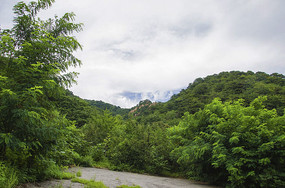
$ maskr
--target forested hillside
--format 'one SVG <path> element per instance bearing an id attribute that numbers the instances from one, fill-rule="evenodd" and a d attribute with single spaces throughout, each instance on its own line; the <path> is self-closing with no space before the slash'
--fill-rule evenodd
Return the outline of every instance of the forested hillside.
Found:
<path id="1" fill-rule="evenodd" d="M 63 169 L 76 165 L 105 168 L 188 178 L 228 187 L 285 187 L 285 117 L 284 113 L 285 99 L 285 75 L 275 73 L 270 75 L 262 72 L 225 72 L 197 79 L 186 88 L 165 103 L 156 103 L 146 99 L 131 109 L 122 109 L 103 102 L 85 100 L 73 95 L 68 89 L 75 81 L 77 73 L 67 71 L 69 67 L 81 65 L 81 61 L 73 55 L 74 51 L 81 49 L 81 45 L 71 33 L 82 31 L 82 24 L 74 23 L 75 15 L 70 13 L 44 21 L 37 17 L 38 12 L 51 6 L 54 0 L 39 0 L 38 2 L 18 3 L 14 8 L 15 15 L 13 28 L 0 31 L 0 188 L 10 188 L 23 183 L 39 181 L 54 178 L 67 178 L 79 181 L 74 174 L 63 172 Z"/>
<path id="2" fill-rule="evenodd" d="M 108 110 L 112 115 L 117 116 L 115 115 L 120 115 L 125 118 L 129 117 L 128 116 L 129 111 L 130 113 L 130 109 L 122 108 L 118 106 L 113 105 L 108 103 L 106 103 L 102 101 L 89 100 L 85 99 L 86 102 L 92 106 L 97 107 L 99 109 L 104 110 Z"/>
<path id="3" fill-rule="evenodd" d="M 184 89 L 179 93 L 172 96 L 170 100 L 164 103 L 158 102 L 153 103 L 148 100 L 140 102 L 137 106 L 132 108 L 130 115 L 135 116 L 137 120 L 147 122 L 162 121 L 171 125 L 177 124 L 177 118 L 181 118 L 185 112 L 195 113 L 202 109 L 214 99 L 217 98 L 224 102 L 240 99 L 244 99 L 244 104 L 249 105 L 253 100 L 259 96 L 267 96 L 267 100 L 263 102 L 267 109 L 276 109 L 279 115 L 284 115 L 285 97 L 285 75 L 275 73 L 270 75 L 263 72 L 254 73 L 250 71 L 247 72 L 233 71 L 231 72 L 222 72 L 218 74 L 208 76 L 204 78 L 198 78 L 185 89 Z"/>
<path id="4" fill-rule="evenodd" d="M 240 98 L 244 99 L 247 106 L 251 101 L 259 96 L 268 96 L 268 100 L 264 102 L 266 108 L 271 109 L 275 108 L 280 116 L 282 115 L 285 104 L 285 92 L 284 88 L 285 84 L 285 75 L 275 73 L 270 75 L 263 72 L 254 73 L 250 71 L 247 72 L 233 71 L 231 72 L 224 72 L 217 74 L 208 76 L 204 78 L 198 78 L 192 83 L 190 83 L 187 89 L 183 90 L 178 94 L 172 97 L 170 101 L 167 102 L 165 106 L 168 110 L 172 109 L 177 111 L 180 116 L 185 112 L 195 113 L 196 112 L 217 97 L 224 101 L 229 101 L 236 100 Z"/>

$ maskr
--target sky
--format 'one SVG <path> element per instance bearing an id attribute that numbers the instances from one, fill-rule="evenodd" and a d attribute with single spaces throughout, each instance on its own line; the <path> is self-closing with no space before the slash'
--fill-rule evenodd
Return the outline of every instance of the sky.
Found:
<path id="1" fill-rule="evenodd" d="M 43 19 L 56 15 L 61 16 L 67 12 L 74 12 L 76 16 L 76 22 L 84 24 L 84 31 L 74 35 L 83 46 L 83 50 L 74 54 L 83 62 L 82 66 L 71 70 L 81 73 L 77 79 L 78 84 L 70 88 L 74 94 L 84 99 L 101 100 L 124 108 L 135 106 L 140 100 L 149 99 L 153 101 L 166 101 L 174 94 L 185 88 L 197 78 L 219 73 L 225 71 L 247 71 L 285 74 L 285 0 L 279 0 L 79 0 L 56 0 L 52 7 L 38 14 Z M 13 17 L 12 7 L 18 0 L 0 0 L 0 28 L 11 28 Z"/>

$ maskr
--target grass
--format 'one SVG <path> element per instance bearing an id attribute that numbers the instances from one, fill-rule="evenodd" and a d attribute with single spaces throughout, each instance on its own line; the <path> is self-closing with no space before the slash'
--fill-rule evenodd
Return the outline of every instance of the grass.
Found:
<path id="1" fill-rule="evenodd" d="M 183 173 L 172 172 L 166 171 L 162 171 L 159 175 L 167 177 L 180 178 L 185 178 L 185 175 L 181 174 Z"/>
<path id="2" fill-rule="evenodd" d="M 98 161 L 93 163 L 93 167 L 99 168 L 103 168 L 112 169 L 113 165 L 107 160 L 102 160 L 104 161 Z"/>
<path id="3" fill-rule="evenodd" d="M 18 183 L 18 177 L 16 171 L 15 172 L 14 168 L 7 166 L 3 163 L 0 160 L 0 188 L 11 188 L 17 185 Z"/>
<path id="4" fill-rule="evenodd" d="M 80 169 L 76 172 L 76 176 L 79 177 L 83 176 L 82 175 L 82 173 Z"/>
<path id="5" fill-rule="evenodd" d="M 80 178 L 74 178 L 70 180 L 73 182 L 75 182 L 80 183 L 85 185 L 85 188 L 109 188 L 101 182 L 98 182 L 94 180 L 88 180 Z"/>
<path id="6" fill-rule="evenodd" d="M 51 164 L 47 170 L 46 170 L 45 174 L 46 174 L 48 178 L 63 179 L 71 179 L 75 177 L 75 174 L 68 172 L 64 172 L 60 167 L 55 164 L 52 165 Z"/>

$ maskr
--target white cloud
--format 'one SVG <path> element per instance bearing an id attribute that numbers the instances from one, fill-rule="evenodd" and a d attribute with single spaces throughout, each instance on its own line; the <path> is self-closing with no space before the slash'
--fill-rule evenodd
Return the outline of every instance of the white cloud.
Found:
<path id="1" fill-rule="evenodd" d="M 42 16 L 49 17 L 55 14 L 61 15 L 66 12 L 74 11 L 77 15 L 77 21 L 85 23 L 84 31 L 76 35 L 78 39 L 84 46 L 84 51 L 76 53 L 83 63 L 82 67 L 76 70 L 81 73 L 78 79 L 78 84 L 70 89 L 82 98 L 101 100 L 125 107 L 131 107 L 139 101 L 122 95 L 123 92 L 142 93 L 143 98 L 152 96 L 155 101 L 166 97 L 165 93 L 185 87 L 196 78 L 224 71 L 238 70 L 245 71 L 249 70 L 256 71 L 285 73 L 284 61 L 285 57 L 285 26 L 284 22 L 285 16 L 283 9 L 285 2 L 281 0 L 242 0 L 238 1 L 232 0 L 203 0 L 199 1 L 189 0 L 147 0 L 143 1 L 135 0 L 80 0 L 71 0 L 67 2 L 63 0 L 57 0 L 51 9 L 44 12 Z"/>

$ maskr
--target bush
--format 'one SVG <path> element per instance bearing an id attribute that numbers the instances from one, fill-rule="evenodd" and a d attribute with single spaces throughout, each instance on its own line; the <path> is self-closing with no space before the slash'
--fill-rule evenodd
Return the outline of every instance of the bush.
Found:
<path id="1" fill-rule="evenodd" d="M 0 162 L 0 188 L 10 188 L 15 187 L 18 183 L 18 179 L 16 171 L 11 167 L 6 165 L 2 162 Z"/>
<path id="2" fill-rule="evenodd" d="M 89 154 L 93 159 L 95 161 L 102 161 L 104 158 L 104 150 L 105 152 L 104 146 L 105 148 L 104 144 L 97 144 L 96 146 L 92 146 L 90 152 L 90 154 Z"/>
<path id="3" fill-rule="evenodd" d="M 84 156 L 79 159 L 79 164 L 84 167 L 92 167 L 94 162 L 92 158 L 93 157 L 86 155 L 88 156 Z"/>
<path id="4" fill-rule="evenodd" d="M 265 109 L 262 103 L 266 98 L 262 97 L 254 100 L 249 107 L 244 107 L 242 99 L 232 103 L 227 102 L 224 105 L 220 100 L 216 99 L 202 110 L 192 115 L 186 114 L 179 125 L 170 129 L 173 142 L 180 146 L 172 151 L 172 155 L 183 168 L 189 176 L 198 179 L 232 187 L 285 187 L 285 176 L 284 172 L 285 160 L 285 152 L 284 148 L 285 144 L 285 116 L 278 116 L 275 110 L 269 110 Z"/>
<path id="5" fill-rule="evenodd" d="M 76 172 L 76 176 L 79 177 L 83 176 L 82 175 L 82 173 L 80 169 Z"/>
<path id="6" fill-rule="evenodd" d="M 75 177 L 75 174 L 73 174 L 68 172 L 64 172 L 64 170 L 54 163 L 51 163 L 49 167 L 44 171 L 45 177 L 45 179 L 49 179 L 53 178 L 58 179 L 71 179 Z"/>

